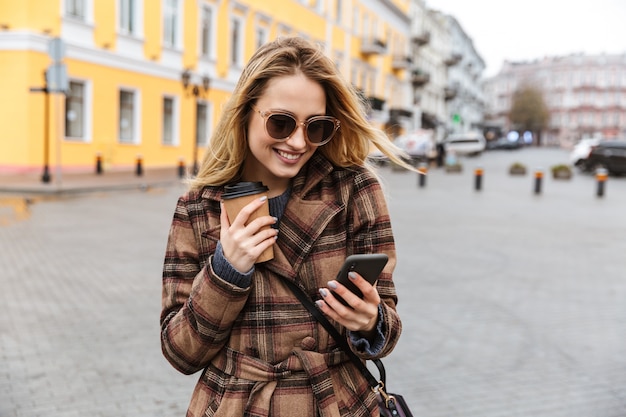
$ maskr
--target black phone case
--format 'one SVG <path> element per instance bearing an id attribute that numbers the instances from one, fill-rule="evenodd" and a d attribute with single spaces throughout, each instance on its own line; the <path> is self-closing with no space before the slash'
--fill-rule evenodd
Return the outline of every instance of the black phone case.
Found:
<path id="1" fill-rule="evenodd" d="M 374 285 L 385 266 L 388 261 L 388 255 L 379 253 L 377 254 L 363 254 L 351 255 L 346 258 L 342 267 L 337 275 L 336 280 L 362 299 L 363 295 L 348 277 L 348 273 L 353 271 L 358 273 L 371 284 Z M 349 305 L 340 296 L 333 292 L 334 296 L 345 305 Z"/>

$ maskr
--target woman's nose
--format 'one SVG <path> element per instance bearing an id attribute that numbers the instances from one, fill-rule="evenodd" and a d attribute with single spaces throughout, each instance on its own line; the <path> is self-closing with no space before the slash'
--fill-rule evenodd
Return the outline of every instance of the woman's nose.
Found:
<path id="1" fill-rule="evenodd" d="M 297 149 L 301 149 L 307 146 L 307 142 L 305 136 L 305 127 L 304 123 L 299 123 L 296 129 L 288 139 L 287 142 L 292 148 Z"/>

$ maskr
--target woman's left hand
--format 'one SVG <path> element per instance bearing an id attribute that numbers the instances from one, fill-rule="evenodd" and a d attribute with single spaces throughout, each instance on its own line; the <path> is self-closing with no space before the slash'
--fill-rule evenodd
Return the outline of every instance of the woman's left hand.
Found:
<path id="1" fill-rule="evenodd" d="M 376 288 L 364 279 L 357 272 L 350 272 L 348 276 L 363 294 L 363 298 L 359 297 L 337 281 L 333 280 L 328 282 L 328 287 L 319 290 L 324 300 L 317 301 L 317 307 L 325 314 L 351 331 L 358 331 L 366 337 L 372 336 L 375 330 L 378 319 L 378 307 L 381 300 Z M 331 290 L 344 299 L 350 306 L 346 306 L 337 299 L 333 294 Z"/>

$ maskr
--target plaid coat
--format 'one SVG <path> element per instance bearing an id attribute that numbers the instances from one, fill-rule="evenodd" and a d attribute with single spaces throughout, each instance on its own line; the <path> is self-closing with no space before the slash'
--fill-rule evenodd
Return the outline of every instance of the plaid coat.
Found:
<path id="1" fill-rule="evenodd" d="M 274 247 L 275 259 L 256 266 L 250 288 L 240 288 L 221 279 L 211 268 L 211 259 L 220 235 L 219 213 L 222 187 L 206 187 L 200 191 L 186 193 L 178 201 L 169 234 L 163 272 L 161 335 L 162 351 L 169 362 L 179 371 L 189 375 L 202 370 L 187 412 L 188 417 L 213 416 L 296 416 L 301 417 L 378 416 L 376 394 L 372 392 L 364 378 L 325 330 L 310 314 L 285 284 L 284 280 L 296 281 L 314 300 L 319 298 L 318 289 L 334 278 L 346 256 L 351 254 L 383 252 L 389 255 L 389 262 L 378 280 L 377 288 L 382 300 L 383 327 L 386 343 L 379 357 L 389 354 L 399 339 L 402 325 L 395 309 L 397 299 L 391 275 L 396 263 L 394 240 L 385 199 L 377 178 L 365 168 L 341 169 L 333 166 L 321 155 L 315 154 L 304 169 L 293 179 L 291 195 L 280 222 L 278 239 Z M 335 323 L 343 335 L 346 329 Z M 363 351 L 355 353 L 367 360 Z"/>

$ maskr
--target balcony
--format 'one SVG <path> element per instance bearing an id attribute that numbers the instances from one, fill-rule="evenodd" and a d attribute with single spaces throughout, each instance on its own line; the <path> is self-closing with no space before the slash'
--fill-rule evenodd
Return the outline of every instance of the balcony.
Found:
<path id="1" fill-rule="evenodd" d="M 455 85 L 450 85 L 444 88 L 444 97 L 446 101 L 448 101 L 453 99 L 457 96 L 458 92 L 458 87 Z"/>
<path id="2" fill-rule="evenodd" d="M 453 66 L 459 63 L 462 59 L 462 55 L 459 53 L 454 53 L 444 60 L 445 65 L 449 66 Z"/>
<path id="3" fill-rule="evenodd" d="M 411 82 L 414 88 L 420 87 L 426 84 L 430 81 L 430 74 L 426 73 L 421 70 L 417 69 L 419 70 L 413 70 L 411 74 Z"/>
<path id="4" fill-rule="evenodd" d="M 375 54 L 379 55 L 381 54 L 385 54 L 387 50 L 387 46 L 385 42 L 380 39 L 363 39 L 361 46 L 361 53 L 365 55 L 371 55 Z"/>
<path id="5" fill-rule="evenodd" d="M 397 108 L 390 108 L 389 113 L 391 121 L 392 120 L 397 120 L 401 118 L 411 118 L 413 114 L 412 110 L 399 107 L 395 107 Z"/>
<path id="6" fill-rule="evenodd" d="M 415 35 L 411 38 L 413 43 L 414 43 L 418 46 L 422 46 L 428 44 L 430 41 L 431 36 L 430 32 L 424 30 L 421 34 L 417 35 Z"/>
<path id="7" fill-rule="evenodd" d="M 367 98 L 367 99 L 369 103 L 372 110 L 381 111 L 383 110 L 383 107 L 385 103 L 385 100 L 374 96 L 371 96 Z"/>
<path id="8" fill-rule="evenodd" d="M 412 60 L 410 56 L 404 55 L 394 55 L 392 58 L 392 69 L 397 70 L 404 70 L 408 68 L 412 62 Z"/>

